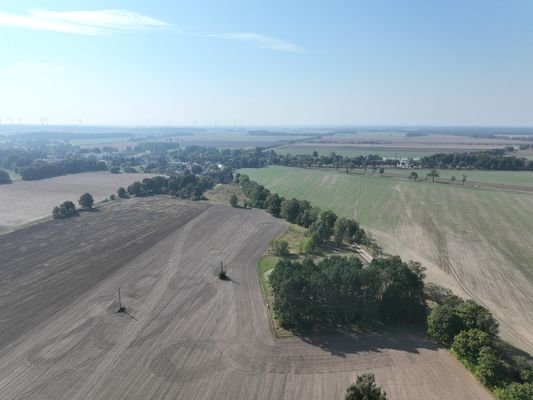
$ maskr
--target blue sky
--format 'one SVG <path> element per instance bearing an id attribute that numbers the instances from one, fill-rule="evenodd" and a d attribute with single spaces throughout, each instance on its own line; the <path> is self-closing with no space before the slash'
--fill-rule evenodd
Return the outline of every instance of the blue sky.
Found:
<path id="1" fill-rule="evenodd" d="M 276 1 L 153 1 L 8 1 L 0 0 L 0 118 L 3 123 L 37 123 L 44 117 L 52 124 L 72 124 L 82 120 L 83 124 L 168 125 L 218 124 L 269 125 L 502 125 L 533 126 L 533 0 L 369 1 Z"/>

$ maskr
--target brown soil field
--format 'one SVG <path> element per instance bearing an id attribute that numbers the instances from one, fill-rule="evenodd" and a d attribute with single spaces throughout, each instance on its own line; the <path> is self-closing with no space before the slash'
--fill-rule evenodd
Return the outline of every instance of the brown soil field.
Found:
<path id="1" fill-rule="evenodd" d="M 92 194 L 96 202 L 100 201 L 111 194 L 116 192 L 118 188 L 122 186 L 126 187 L 135 181 L 154 176 L 153 174 L 112 174 L 108 172 L 91 172 L 87 173 L 67 175 L 48 179 L 33 181 L 19 181 L 6 185 L 0 185 L 0 202 L 2 206 L 0 210 L 0 235 L 19 226 L 41 218 L 50 216 L 53 207 L 67 200 L 74 201 L 78 206 L 77 201 L 82 194 L 88 192 Z"/>
<path id="2" fill-rule="evenodd" d="M 420 334 L 407 330 L 342 336 L 274 339 L 268 328 L 266 307 L 262 299 L 256 269 L 257 260 L 266 250 L 268 241 L 286 229 L 286 224 L 260 211 L 153 197 L 113 203 L 99 211 L 62 221 L 49 221 L 0 236 L 0 319 L 1 323 L 0 388 L 1 399 L 232 399 L 342 399 L 347 386 L 362 372 L 372 370 L 392 400 L 491 399 L 490 395 L 456 359 Z M 215 275 L 222 259 L 231 281 L 219 281 Z M 127 313 L 117 313 L 117 290 L 119 286 Z"/>

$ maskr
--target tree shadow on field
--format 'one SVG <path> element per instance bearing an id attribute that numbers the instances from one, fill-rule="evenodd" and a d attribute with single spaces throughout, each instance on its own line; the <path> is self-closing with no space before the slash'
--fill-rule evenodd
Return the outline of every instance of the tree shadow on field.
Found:
<path id="1" fill-rule="evenodd" d="M 400 327 L 387 327 L 379 329 L 367 330 L 360 332 L 349 333 L 338 331 L 329 332 L 325 335 L 305 335 L 303 334 L 297 335 L 300 339 L 307 343 L 320 348 L 334 356 L 341 357 L 345 357 L 350 354 L 355 354 L 363 352 L 374 352 L 378 353 L 388 349 L 396 350 L 414 354 L 419 354 L 421 349 L 436 351 L 439 347 L 436 342 L 427 337 L 422 328 L 407 326 Z"/>

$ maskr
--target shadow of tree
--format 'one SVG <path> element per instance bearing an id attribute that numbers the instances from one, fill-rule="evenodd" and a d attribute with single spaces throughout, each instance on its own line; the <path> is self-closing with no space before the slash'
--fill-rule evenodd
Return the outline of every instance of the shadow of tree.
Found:
<path id="1" fill-rule="evenodd" d="M 341 357 L 345 357 L 350 354 L 355 354 L 363 352 L 380 352 L 385 349 L 390 349 L 408 352 L 409 353 L 418 354 L 420 349 L 424 349 L 436 351 L 440 346 L 430 338 L 426 336 L 422 328 L 414 326 L 400 326 L 396 327 L 389 327 L 378 330 L 372 330 L 361 332 L 347 333 L 340 330 L 323 335 L 316 335 L 312 334 L 308 335 L 301 334 L 297 335 L 301 340 L 312 345 L 320 348 L 334 356 Z"/>

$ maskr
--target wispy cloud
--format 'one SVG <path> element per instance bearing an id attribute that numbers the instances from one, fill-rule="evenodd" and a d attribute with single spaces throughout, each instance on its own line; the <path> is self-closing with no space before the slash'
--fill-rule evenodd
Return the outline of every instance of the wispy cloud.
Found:
<path id="1" fill-rule="evenodd" d="M 171 27 L 172 25 L 159 19 L 126 10 L 113 9 L 97 10 L 57 11 L 39 10 L 30 10 L 24 14 L 13 14 L 0 12 L 0 26 L 8 26 L 83 35 L 98 35 L 116 32 Z M 300 46 L 282 39 L 254 32 L 229 32 L 227 33 L 201 33 L 196 35 L 214 38 L 247 42 L 257 47 L 284 52 L 305 52 Z"/>
<path id="2" fill-rule="evenodd" d="M 87 35 L 96 35 L 108 33 L 115 31 L 125 31 L 154 28 L 159 28 L 171 26 L 162 20 L 125 10 L 111 9 L 99 10 L 61 11 L 31 10 L 26 14 L 21 15 L 4 13 L 0 13 L 0 25 L 61 32 L 74 34 Z"/>
<path id="3" fill-rule="evenodd" d="M 214 33 L 206 34 L 210 37 L 225 39 L 244 41 L 249 42 L 255 46 L 284 52 L 305 52 L 302 48 L 297 45 L 281 39 L 253 32 L 233 32 L 229 33 Z"/>

